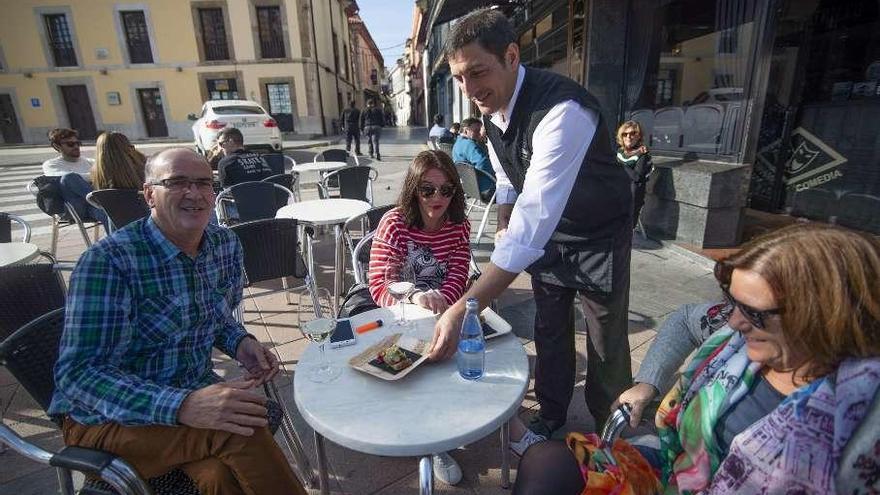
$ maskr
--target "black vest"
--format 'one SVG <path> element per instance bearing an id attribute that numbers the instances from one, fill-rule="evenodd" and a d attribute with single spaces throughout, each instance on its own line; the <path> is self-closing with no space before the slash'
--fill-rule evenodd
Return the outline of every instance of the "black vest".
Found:
<path id="1" fill-rule="evenodd" d="M 545 249 L 545 255 L 529 267 L 529 272 L 547 282 L 590 289 L 605 289 L 605 275 L 596 271 L 605 272 L 607 267 L 594 266 L 605 253 L 609 256 L 618 240 L 631 235 L 632 194 L 630 188 L 631 180 L 616 162 L 607 126 L 603 118 L 598 101 L 580 85 L 567 78 L 548 71 L 526 68 L 525 77 L 512 112 L 507 130 L 502 134 L 499 128 L 490 122 L 488 115 L 483 117 L 487 135 L 505 172 L 517 193 L 521 194 L 533 149 L 532 139 L 536 128 L 547 113 L 558 103 L 571 100 L 594 112 L 598 118 L 597 129 L 582 163 L 561 218 Z"/>

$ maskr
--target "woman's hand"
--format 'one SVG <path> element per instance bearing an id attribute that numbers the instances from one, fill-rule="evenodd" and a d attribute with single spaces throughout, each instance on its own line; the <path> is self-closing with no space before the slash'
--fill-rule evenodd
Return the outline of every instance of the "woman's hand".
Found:
<path id="1" fill-rule="evenodd" d="M 435 290 L 431 290 L 424 292 L 418 292 L 412 297 L 412 301 L 422 307 L 430 310 L 436 314 L 441 314 L 447 309 L 448 305 L 442 294 Z"/>
<path id="2" fill-rule="evenodd" d="M 652 385 L 645 383 L 637 383 L 636 385 L 624 391 L 612 405 L 611 410 L 613 411 L 622 404 L 628 404 L 633 408 L 630 412 L 630 426 L 636 428 L 640 421 L 643 413 L 645 409 L 658 393 L 657 389 Z"/>

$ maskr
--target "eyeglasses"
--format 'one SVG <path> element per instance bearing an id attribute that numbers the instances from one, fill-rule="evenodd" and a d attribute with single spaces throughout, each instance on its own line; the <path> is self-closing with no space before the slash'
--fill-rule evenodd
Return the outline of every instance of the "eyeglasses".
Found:
<path id="1" fill-rule="evenodd" d="M 453 184 L 444 184 L 438 188 L 431 184 L 421 184 L 418 190 L 421 196 L 426 199 L 433 197 L 438 192 L 444 197 L 448 198 L 454 195 L 456 188 Z"/>
<path id="2" fill-rule="evenodd" d="M 62 145 L 69 147 L 78 147 L 82 145 L 82 142 L 78 140 L 74 141 L 66 141 L 59 143 Z"/>
<path id="3" fill-rule="evenodd" d="M 634 136 L 639 136 L 640 133 L 637 131 L 631 131 L 629 132 L 622 132 L 621 135 L 623 137 L 627 137 L 631 136 L 636 137 Z"/>
<path id="4" fill-rule="evenodd" d="M 197 190 L 201 192 L 213 191 L 213 179 L 209 178 L 197 178 L 193 179 L 186 177 L 174 177 L 165 179 L 151 181 L 149 184 L 154 185 L 161 186 L 173 192 L 181 192 L 189 190 L 191 185 L 195 185 Z"/>

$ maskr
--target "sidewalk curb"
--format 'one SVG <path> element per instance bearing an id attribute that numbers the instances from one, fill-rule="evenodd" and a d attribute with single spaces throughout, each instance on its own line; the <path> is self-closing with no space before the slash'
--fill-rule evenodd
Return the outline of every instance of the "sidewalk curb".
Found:
<path id="1" fill-rule="evenodd" d="M 681 257 L 689 260 L 695 264 L 711 271 L 714 270 L 716 262 L 712 259 L 690 250 L 683 247 L 674 241 L 668 240 L 659 240 L 658 242 L 666 249 L 667 249 Z"/>

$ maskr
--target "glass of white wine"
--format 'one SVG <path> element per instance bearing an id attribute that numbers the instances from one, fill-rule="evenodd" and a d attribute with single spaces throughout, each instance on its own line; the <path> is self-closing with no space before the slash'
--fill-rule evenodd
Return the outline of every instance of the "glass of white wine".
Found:
<path id="1" fill-rule="evenodd" d="M 404 279 L 404 274 L 405 258 L 402 256 L 391 256 L 387 260 L 384 272 L 384 278 L 388 294 L 399 303 L 399 314 L 392 325 L 401 328 L 408 328 L 412 324 L 406 319 L 404 310 L 405 306 L 404 302 L 406 298 L 415 288 L 414 282 Z"/>
<path id="2" fill-rule="evenodd" d="M 342 370 L 338 367 L 331 365 L 326 359 L 324 345 L 336 329 L 336 319 L 333 313 L 330 292 L 325 288 L 317 288 L 313 297 L 307 290 L 299 295 L 298 325 L 304 337 L 319 345 L 321 358 L 319 363 L 308 369 L 308 377 L 311 381 L 319 383 L 326 383 L 337 379 L 341 374 Z"/>

